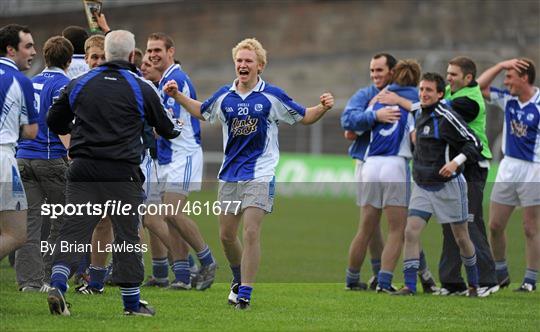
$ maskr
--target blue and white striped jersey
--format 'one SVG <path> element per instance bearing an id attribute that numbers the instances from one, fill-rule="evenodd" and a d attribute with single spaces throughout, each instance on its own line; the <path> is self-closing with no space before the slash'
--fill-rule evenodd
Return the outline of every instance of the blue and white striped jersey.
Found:
<path id="1" fill-rule="evenodd" d="M 505 114 L 505 118 L 503 126 L 503 135 L 502 148 L 504 155 L 527 161 L 540 162 L 540 89 L 535 86 L 535 93 L 529 101 L 522 103 L 519 101 L 518 97 L 510 95 L 509 91 L 490 87 L 490 100 L 502 108 Z"/>
<path id="2" fill-rule="evenodd" d="M 368 156 L 399 156 L 407 158 L 412 158 L 411 144 L 410 139 L 410 134 L 415 128 L 414 117 L 412 113 L 399 106 L 390 106 L 400 110 L 401 114 L 400 120 L 392 124 L 376 122 L 374 127 L 371 130 L 371 137 L 368 152 Z M 386 88 L 390 91 L 395 93 L 400 96 L 409 100 L 413 103 L 420 101 L 419 100 L 417 87 L 403 87 L 395 84 L 391 84 Z M 372 109 L 376 112 L 381 109 L 389 106 L 378 102 L 374 104 Z"/>
<path id="3" fill-rule="evenodd" d="M 173 80 L 177 82 L 178 86 L 178 90 L 193 99 L 196 99 L 196 93 L 190 79 L 186 73 L 182 71 L 178 64 L 173 64 L 166 70 L 159 83 L 159 91 L 162 98 L 165 109 L 172 109 L 175 119 L 179 119 L 183 123 L 183 127 L 181 135 L 174 139 L 170 140 L 161 137 L 157 139 L 158 162 L 161 165 L 167 164 L 171 162 L 173 158 L 173 150 L 175 155 L 177 154 L 190 155 L 201 148 L 201 143 L 200 124 L 198 119 L 192 116 L 179 104 L 171 97 L 164 93 L 163 87 L 168 81 Z"/>
<path id="4" fill-rule="evenodd" d="M 282 89 L 266 83 L 260 78 L 253 90 L 245 94 L 240 94 L 236 88 L 236 81 L 231 85 L 225 86 L 220 89 L 210 98 L 201 105 L 201 113 L 204 118 L 212 122 L 219 119 L 222 124 L 225 156 L 218 176 L 220 180 L 231 182 L 244 181 L 268 176 L 273 177 L 279 159 L 278 126 L 279 120 L 291 124 L 301 121 L 305 114 L 306 109 L 291 99 Z"/>
<path id="5" fill-rule="evenodd" d="M 14 61 L 5 57 L 0 57 L 0 104 L 2 108 L 0 115 L 0 145 L 9 145 L 13 148 L 15 147 L 19 138 L 20 130 L 21 125 L 36 123 L 38 115 L 36 111 L 32 82 L 23 74 L 19 70 Z"/>
<path id="6" fill-rule="evenodd" d="M 67 151 L 57 135 L 50 131 L 47 125 L 47 114 L 52 104 L 59 96 L 62 89 L 68 84 L 70 80 L 62 69 L 56 67 L 47 68 L 32 79 L 34 90 L 34 96 L 37 104 L 39 130 L 35 139 L 31 140 L 27 139 L 23 139 L 19 141 L 16 158 L 41 159 L 54 159 L 61 158 L 67 155 Z"/>

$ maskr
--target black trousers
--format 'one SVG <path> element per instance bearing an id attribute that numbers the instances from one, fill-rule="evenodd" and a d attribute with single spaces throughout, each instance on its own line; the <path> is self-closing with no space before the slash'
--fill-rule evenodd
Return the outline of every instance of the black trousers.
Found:
<path id="1" fill-rule="evenodd" d="M 103 213 L 97 213 L 97 206 L 103 210 L 107 201 L 116 201 L 117 206 L 132 206 L 124 211 L 112 211 L 109 206 L 107 215 L 111 217 L 115 238 L 114 249 L 108 248 L 104 245 L 94 249 L 112 252 L 113 260 L 113 281 L 118 284 L 125 284 L 138 285 L 144 280 L 144 268 L 142 258 L 142 252 L 144 248 L 140 246 L 139 229 L 140 221 L 137 208 L 143 202 L 142 181 L 144 177 L 140 171 L 139 166 L 123 162 L 82 159 L 75 159 L 70 166 L 67 173 L 66 206 L 83 207 L 80 215 L 66 215 L 57 240 L 53 257 L 53 265 L 63 264 L 69 267 L 72 273 L 76 270 L 78 264 L 84 255 L 88 253 L 94 228 L 101 218 Z M 90 211 L 86 208 L 90 205 Z"/>
<path id="2" fill-rule="evenodd" d="M 479 282 L 480 286 L 490 286 L 498 284 L 495 271 L 495 265 L 487 238 L 486 229 L 483 218 L 483 199 L 484 189 L 489 169 L 480 167 L 477 163 L 467 165 L 463 174 L 467 182 L 469 213 L 474 215 L 474 222 L 468 224 L 469 235 L 476 249 L 477 260 L 479 273 Z M 451 291 L 465 290 L 467 287 L 461 275 L 461 269 L 462 263 L 459 250 L 449 224 L 443 224 L 443 231 L 444 239 L 442 252 L 439 264 L 439 275 L 442 287 L 446 288 Z"/>

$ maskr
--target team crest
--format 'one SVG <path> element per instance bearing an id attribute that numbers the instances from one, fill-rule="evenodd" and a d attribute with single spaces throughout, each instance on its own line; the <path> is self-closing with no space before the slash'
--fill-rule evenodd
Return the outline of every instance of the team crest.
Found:
<path id="1" fill-rule="evenodd" d="M 261 104 L 255 104 L 255 111 L 259 112 L 263 110 L 263 105 Z"/>
<path id="2" fill-rule="evenodd" d="M 534 114 L 530 113 L 527 115 L 527 120 L 530 122 L 532 122 L 534 118 Z"/>
<path id="3" fill-rule="evenodd" d="M 423 134 L 426 135 L 428 135 L 430 131 L 430 127 L 428 126 L 424 126 L 423 130 Z"/>
<path id="4" fill-rule="evenodd" d="M 527 134 L 527 125 L 520 121 L 517 121 L 513 120 L 510 122 L 511 128 L 511 134 L 519 138 L 520 137 L 525 137 Z"/>
<path id="5" fill-rule="evenodd" d="M 167 101 L 167 105 L 169 106 L 173 106 L 175 102 L 175 101 L 173 98 L 169 98 Z"/>

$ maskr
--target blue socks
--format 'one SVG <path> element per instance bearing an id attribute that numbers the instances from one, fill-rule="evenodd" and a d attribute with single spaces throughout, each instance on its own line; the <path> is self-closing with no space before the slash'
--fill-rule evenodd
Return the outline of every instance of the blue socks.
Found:
<path id="1" fill-rule="evenodd" d="M 140 291 L 139 287 L 131 287 L 127 288 L 123 287 L 120 287 L 121 294 L 123 300 L 124 308 L 133 311 L 138 311 L 140 306 Z"/>
<path id="2" fill-rule="evenodd" d="M 89 287 L 98 289 L 102 289 L 104 286 L 104 280 L 107 273 L 108 269 L 107 267 L 99 267 L 91 265 L 90 264 L 89 271 L 90 281 L 88 285 Z"/>
<path id="3" fill-rule="evenodd" d="M 251 298 L 251 294 L 253 289 L 252 287 L 241 285 L 240 287 L 239 285 L 238 299 L 241 299 L 249 302 Z"/>
<path id="4" fill-rule="evenodd" d="M 464 266 L 465 266 L 466 273 L 469 286 L 478 288 L 479 278 L 479 277 L 477 265 L 477 258 L 476 253 L 471 256 L 472 257 L 467 257 L 461 256 L 462 261 Z"/>
<path id="5" fill-rule="evenodd" d="M 374 276 L 377 276 L 381 268 L 381 259 L 379 258 L 377 259 L 371 259 L 371 263 L 372 271 Z"/>
<path id="6" fill-rule="evenodd" d="M 190 268 L 188 259 L 184 260 L 178 260 L 173 263 L 172 268 L 173 271 L 175 275 L 175 281 L 180 281 L 186 284 L 190 284 L 190 272 L 189 268 Z"/>
<path id="7" fill-rule="evenodd" d="M 51 286 L 58 289 L 64 294 L 67 290 L 67 283 L 70 272 L 70 269 L 66 266 L 61 264 L 57 264 L 52 267 L 51 282 Z"/>
<path id="8" fill-rule="evenodd" d="M 405 259 L 403 263 L 404 263 L 404 272 L 405 286 L 414 293 L 416 293 L 417 278 L 418 270 L 419 272 L 420 261 L 421 260 L 417 259 L 412 258 L 414 259 Z"/>
<path id="9" fill-rule="evenodd" d="M 348 286 L 358 284 L 360 279 L 360 270 L 356 270 L 349 268 L 346 271 L 346 285 Z"/>
<path id="10" fill-rule="evenodd" d="M 378 283 L 380 288 L 385 289 L 390 289 L 392 281 L 393 275 L 392 271 L 380 270 L 378 274 Z"/>
<path id="11" fill-rule="evenodd" d="M 528 283 L 532 285 L 536 285 L 538 273 L 538 271 L 536 270 L 531 269 L 527 268 L 525 274 L 523 283 Z"/>
<path id="12" fill-rule="evenodd" d="M 159 281 L 163 281 L 167 280 L 168 276 L 168 266 L 169 266 L 167 257 L 162 257 L 164 258 L 152 258 L 152 271 L 153 277 L 157 279 Z"/>
<path id="13" fill-rule="evenodd" d="M 501 260 L 503 261 L 495 261 L 495 266 L 497 278 L 499 281 L 502 280 L 508 276 L 508 269 L 506 260 Z"/>
<path id="14" fill-rule="evenodd" d="M 214 263 L 214 259 L 208 245 L 204 245 L 206 246 L 199 252 L 197 252 L 197 256 L 202 266 L 206 266 L 211 264 Z"/>

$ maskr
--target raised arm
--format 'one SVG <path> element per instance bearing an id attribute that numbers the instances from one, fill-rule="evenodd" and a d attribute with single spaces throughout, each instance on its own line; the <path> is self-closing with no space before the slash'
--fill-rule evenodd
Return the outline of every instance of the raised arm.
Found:
<path id="1" fill-rule="evenodd" d="M 495 78 L 501 71 L 505 70 L 514 69 L 519 72 L 523 70 L 528 68 L 528 63 L 519 59 L 511 59 L 504 61 L 500 62 L 486 70 L 478 77 L 477 81 L 484 97 L 489 100 L 490 96 L 489 88 L 491 84 Z"/>
<path id="2" fill-rule="evenodd" d="M 179 92 L 177 83 L 173 80 L 169 80 L 165 85 L 163 89 L 165 93 L 166 93 L 170 96 L 175 99 L 175 101 L 182 105 L 190 114 L 197 118 L 201 120 L 205 120 L 201 113 L 201 107 L 202 103 L 187 96 Z"/>
<path id="3" fill-rule="evenodd" d="M 325 113 L 333 107 L 334 103 L 334 97 L 329 93 L 325 93 L 320 96 L 320 104 L 312 107 L 307 108 L 304 118 L 299 122 L 306 125 L 312 124 L 319 120 Z"/>

